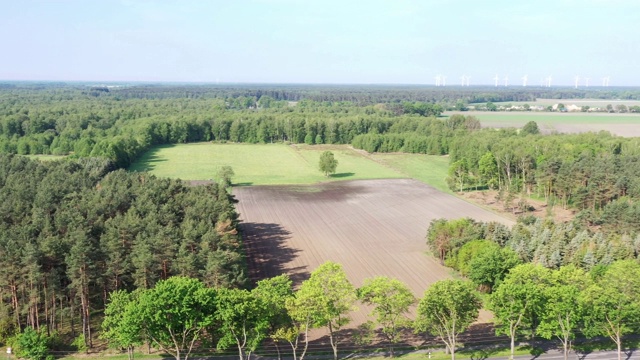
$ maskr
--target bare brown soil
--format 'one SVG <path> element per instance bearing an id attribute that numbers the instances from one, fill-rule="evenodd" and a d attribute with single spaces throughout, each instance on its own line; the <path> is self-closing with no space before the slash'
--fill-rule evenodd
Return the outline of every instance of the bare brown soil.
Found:
<path id="1" fill-rule="evenodd" d="M 234 188 L 234 194 L 239 201 L 237 207 L 241 220 L 240 228 L 243 234 L 250 275 L 254 281 L 284 273 L 289 274 L 298 286 L 316 267 L 329 260 L 342 264 L 350 281 L 356 286 L 361 286 L 364 279 L 382 275 L 396 278 L 407 284 L 419 298 L 432 282 L 453 277 L 451 271 L 428 253 L 425 237 L 428 226 L 433 219 L 469 217 L 483 221 L 498 221 L 510 226 L 513 221 L 412 179 L 333 182 L 306 186 L 259 186 Z M 363 308 L 352 314 L 352 327 L 367 321 L 369 309 Z M 486 321 L 490 315 L 483 312 L 480 321 Z"/>
<path id="2" fill-rule="evenodd" d="M 457 195 L 472 203 L 479 205 L 505 217 L 515 220 L 518 216 L 525 215 L 532 215 L 541 218 L 546 218 L 550 217 L 556 222 L 566 222 L 571 220 L 575 217 L 575 212 L 569 209 L 564 209 L 560 206 L 556 205 L 549 209 L 546 202 L 530 198 L 525 199 L 530 208 L 528 212 L 523 212 L 515 206 L 520 198 L 515 198 L 510 206 L 503 201 L 499 201 L 496 199 L 498 192 L 494 190 L 487 190 L 485 191 L 474 191 L 457 193 Z"/>
<path id="3" fill-rule="evenodd" d="M 560 133 L 577 133 L 592 132 L 607 131 L 615 135 L 626 137 L 640 137 L 640 126 L 637 124 L 617 124 L 613 123 L 611 124 L 556 124 L 552 127 L 554 131 Z"/>

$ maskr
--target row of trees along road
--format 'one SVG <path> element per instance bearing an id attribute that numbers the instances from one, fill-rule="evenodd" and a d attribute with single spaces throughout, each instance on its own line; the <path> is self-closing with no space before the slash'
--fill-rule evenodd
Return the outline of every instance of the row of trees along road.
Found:
<path id="1" fill-rule="evenodd" d="M 516 337 L 522 334 L 539 335 L 548 339 L 558 339 L 562 344 L 566 360 L 571 349 L 572 343 L 576 336 L 595 337 L 603 336 L 611 339 L 617 346 L 618 360 L 622 360 L 622 343 L 624 335 L 636 333 L 640 328 L 640 265 L 635 261 L 617 261 L 608 267 L 598 268 L 589 274 L 574 266 L 561 267 L 557 270 L 550 270 L 539 265 L 531 264 L 519 265 L 511 270 L 490 296 L 490 309 L 494 312 L 497 331 L 510 337 L 512 359 L 514 350 Z"/>
<path id="2" fill-rule="evenodd" d="M 248 359 L 265 337 L 274 340 L 280 355 L 279 343 L 284 342 L 289 344 L 294 359 L 301 360 L 306 356 L 309 342 L 308 333 L 311 328 L 327 327 L 334 359 L 338 358 L 338 331 L 349 322 L 348 314 L 356 309 L 355 304 L 357 299 L 374 307 L 372 313 L 390 345 L 390 351 L 393 357 L 393 346 L 401 340 L 400 331 L 413 323 L 407 316 L 416 299 L 406 285 L 397 280 L 381 277 L 367 279 L 362 287 L 357 290 L 348 280 L 340 264 L 327 262 L 313 271 L 310 278 L 302 283 L 298 290 L 294 292 L 288 277 L 284 275 L 260 281 L 253 290 L 209 288 L 197 279 L 176 277 L 159 282 L 154 288 L 128 293 L 122 290 L 113 292 L 105 312 L 103 335 L 113 347 L 128 348 L 130 356 L 134 345 L 151 342 L 178 359 L 187 359 L 195 344 L 215 340 L 219 349 L 235 347 L 241 360 Z M 477 317 L 482 302 L 469 283 L 461 280 L 445 280 L 432 285 L 418 305 L 418 316 L 415 322 L 416 331 L 427 332 L 441 337 L 455 358 L 456 339 Z"/>
<path id="3" fill-rule="evenodd" d="M 275 343 L 286 342 L 294 359 L 301 360 L 306 356 L 310 328 L 327 327 L 334 358 L 338 358 L 338 331 L 349 322 L 348 314 L 355 309 L 356 298 L 373 306 L 372 314 L 389 344 L 392 357 L 394 344 L 401 340 L 401 329 L 412 327 L 417 332 L 425 332 L 440 337 L 455 360 L 458 335 L 466 330 L 478 317 L 481 301 L 472 283 L 461 280 L 444 280 L 435 283 L 427 289 L 418 304 L 416 320 L 412 321 L 407 317 L 410 308 L 416 301 L 407 286 L 400 281 L 383 277 L 367 279 L 361 288 L 355 289 L 347 279 L 340 265 L 328 262 L 316 269 L 297 291 L 292 291 L 290 280 L 284 275 L 260 281 L 253 290 L 207 288 L 198 279 L 175 277 L 159 282 L 154 288 L 130 293 L 119 291 L 112 293 L 105 314 L 103 335 L 112 346 L 129 349 L 130 355 L 134 345 L 151 342 L 178 359 L 187 359 L 196 344 L 216 340 L 219 349 L 235 347 L 241 360 L 248 359 L 264 338 L 271 338 Z M 608 336 L 617 346 L 619 360 L 621 360 L 623 337 L 640 329 L 640 265 L 634 261 L 618 261 L 607 267 L 598 268 L 588 273 L 574 266 L 567 266 L 551 270 L 535 264 L 522 264 L 511 269 L 489 296 L 489 307 L 495 314 L 496 332 L 510 336 L 512 359 L 517 337 L 538 335 L 560 341 L 567 359 L 575 337 Z"/>
<path id="4" fill-rule="evenodd" d="M 524 335 L 539 335 L 549 339 L 556 338 L 562 343 L 566 359 L 575 336 L 587 337 L 600 336 L 609 337 L 617 346 L 620 357 L 623 335 L 635 333 L 640 329 L 640 267 L 638 260 L 640 253 L 640 238 L 611 235 L 606 239 L 601 231 L 594 233 L 568 223 L 554 223 L 548 220 L 523 218 L 511 228 L 495 223 L 479 223 L 469 219 L 446 220 L 442 219 L 434 220 L 428 230 L 427 241 L 434 253 L 446 264 L 466 276 L 482 291 L 490 293 L 490 308 L 494 313 L 498 332 L 510 336 L 512 352 L 517 337 Z"/>

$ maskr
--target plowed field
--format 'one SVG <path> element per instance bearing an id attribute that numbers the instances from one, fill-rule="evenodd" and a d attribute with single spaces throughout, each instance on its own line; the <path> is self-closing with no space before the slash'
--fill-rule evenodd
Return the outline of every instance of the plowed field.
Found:
<path id="1" fill-rule="evenodd" d="M 234 188 L 234 193 L 239 201 L 237 208 L 242 221 L 241 225 L 249 262 L 250 276 L 255 280 L 287 272 L 298 285 L 319 265 L 329 260 L 342 264 L 351 282 L 356 286 L 361 286 L 365 278 L 382 275 L 396 278 L 406 283 L 418 298 L 432 282 L 451 277 L 450 271 L 429 255 L 424 236 L 432 219 L 469 217 L 484 221 L 497 221 L 510 225 L 511 221 L 451 195 L 443 193 L 416 180 L 405 179 L 334 182 L 300 186 L 258 186 Z M 353 313 L 354 324 L 365 322 L 368 311 Z"/>

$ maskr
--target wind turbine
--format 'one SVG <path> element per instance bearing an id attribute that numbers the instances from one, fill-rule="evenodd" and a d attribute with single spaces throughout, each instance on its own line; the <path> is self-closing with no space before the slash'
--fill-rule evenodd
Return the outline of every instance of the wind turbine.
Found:
<path id="1" fill-rule="evenodd" d="M 585 78 L 585 86 L 588 87 L 589 87 L 589 82 L 590 78 L 586 77 Z"/>
<path id="2" fill-rule="evenodd" d="M 465 82 L 466 76 L 464 75 L 462 76 L 461 77 L 461 86 L 463 87 L 465 86 Z"/>
<path id="3" fill-rule="evenodd" d="M 523 87 L 526 87 L 527 85 L 528 75 L 525 75 L 521 78 L 523 82 Z"/>
<path id="4" fill-rule="evenodd" d="M 606 79 L 606 81 L 605 86 L 608 87 L 609 87 L 610 77 L 611 76 L 607 76 Z"/>
<path id="5" fill-rule="evenodd" d="M 574 79 L 575 87 L 577 90 L 579 82 L 580 78 L 577 74 Z"/>
<path id="6" fill-rule="evenodd" d="M 495 82 L 495 87 L 499 86 L 498 85 L 499 78 L 497 74 L 496 74 L 494 78 L 493 79 Z"/>
<path id="7" fill-rule="evenodd" d="M 438 75 L 435 78 L 436 82 L 436 86 L 440 86 L 440 81 L 441 77 L 442 76 Z"/>
<path id="8" fill-rule="evenodd" d="M 442 86 L 446 86 L 446 76 L 441 76 L 442 80 Z"/>
<path id="9" fill-rule="evenodd" d="M 469 84 L 471 76 L 467 76 L 466 81 L 466 86 L 469 87 Z"/>
<path id="10" fill-rule="evenodd" d="M 508 76 L 505 76 L 504 81 L 504 86 L 507 87 L 508 85 L 508 78 L 509 80 Z"/>
<path id="11" fill-rule="evenodd" d="M 547 87 L 551 87 L 552 78 L 553 77 L 549 75 L 546 80 L 547 80 Z"/>

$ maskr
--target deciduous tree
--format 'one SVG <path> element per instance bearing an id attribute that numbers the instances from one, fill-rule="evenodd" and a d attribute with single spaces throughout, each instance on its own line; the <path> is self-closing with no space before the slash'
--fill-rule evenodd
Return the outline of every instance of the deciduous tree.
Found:
<path id="1" fill-rule="evenodd" d="M 143 334 L 165 351 L 175 357 L 176 360 L 188 359 L 195 343 L 200 337 L 202 331 L 213 323 L 216 312 L 215 307 L 216 292 L 212 289 L 206 288 L 199 280 L 185 277 L 172 277 L 158 283 L 152 288 L 141 293 L 137 303 L 135 314 L 142 325 Z"/>
<path id="2" fill-rule="evenodd" d="M 458 335 L 467 329 L 478 317 L 479 311 L 482 306 L 481 302 L 471 283 L 460 280 L 442 280 L 431 285 L 425 292 L 418 305 L 418 314 L 414 324 L 416 331 L 426 332 L 440 337 L 450 351 L 452 360 L 455 360 L 455 352 Z"/>
<path id="3" fill-rule="evenodd" d="M 330 342 L 333 350 L 334 360 L 338 359 L 338 339 L 336 333 L 339 329 L 350 321 L 348 314 L 355 309 L 356 292 L 354 286 L 349 282 L 341 265 L 333 262 L 326 262 L 313 271 L 309 279 L 303 282 L 296 295 L 299 304 L 303 304 L 311 310 L 310 316 L 315 327 L 321 327 L 326 326 L 329 331 Z"/>
<path id="4" fill-rule="evenodd" d="M 334 157 L 334 154 L 330 151 L 324 151 L 320 157 L 319 165 L 320 171 L 324 173 L 327 177 L 331 174 L 335 173 L 337 168 L 338 162 Z"/>
<path id="5" fill-rule="evenodd" d="M 269 324 L 265 302 L 247 290 L 241 289 L 218 289 L 216 307 L 217 307 L 215 316 L 220 325 L 220 331 L 222 335 L 218 343 L 218 348 L 225 349 L 232 345 L 237 345 L 239 360 L 249 359 L 252 351 L 254 351 L 260 343 L 267 335 Z"/>
<path id="6" fill-rule="evenodd" d="M 564 359 L 568 360 L 568 354 L 571 349 L 571 344 L 582 318 L 579 301 L 583 290 L 588 287 L 589 279 L 584 271 L 571 265 L 562 267 L 558 270 L 551 273 L 550 284 L 544 289 L 545 303 L 543 310 L 540 324 L 537 330 L 538 334 L 548 339 L 555 337 L 559 339 L 563 345 Z"/>
<path id="7" fill-rule="evenodd" d="M 541 313 L 544 302 L 544 289 L 549 280 L 549 270 L 539 265 L 529 264 L 523 264 L 512 269 L 501 284 L 495 289 L 490 298 L 490 309 L 494 312 L 496 329 L 496 334 L 504 334 L 510 337 L 511 354 L 509 358 L 513 359 L 515 348 L 515 338 L 524 327 L 532 327 L 536 318 Z"/>
<path id="8" fill-rule="evenodd" d="M 133 350 L 135 345 L 142 344 L 142 325 L 140 322 L 140 318 L 136 316 L 136 302 L 140 292 L 128 293 L 123 290 L 118 290 L 111 293 L 109 297 L 109 302 L 106 307 L 104 313 L 104 319 L 102 323 L 102 330 L 101 337 L 107 340 L 110 347 L 121 349 L 123 348 L 127 349 L 128 358 L 133 360 Z"/>
<path id="9" fill-rule="evenodd" d="M 585 322 L 584 333 L 588 336 L 606 336 L 616 343 L 618 352 L 618 360 L 622 360 L 622 336 L 636 332 L 640 325 L 640 265 L 634 260 L 623 260 L 611 265 L 597 282 L 584 291 L 581 301 Z"/>
<path id="10" fill-rule="evenodd" d="M 227 165 L 223 166 L 221 166 L 218 170 L 216 174 L 216 177 L 221 184 L 226 187 L 230 187 L 232 183 L 232 179 L 235 174 L 232 167 Z"/>
<path id="11" fill-rule="evenodd" d="M 291 327 L 293 323 L 291 317 L 288 313 L 286 307 L 286 302 L 293 298 L 292 281 L 287 275 L 281 275 L 271 278 L 262 280 L 258 282 L 256 287 L 251 293 L 264 304 L 264 316 L 266 317 L 268 325 L 268 335 L 274 340 L 279 360 L 280 356 L 279 340 L 282 339 L 277 336 L 278 332 Z"/>
<path id="12" fill-rule="evenodd" d="M 366 279 L 363 286 L 358 289 L 358 297 L 366 304 L 375 306 L 371 314 L 376 316 L 377 323 L 382 327 L 382 332 L 390 344 L 390 352 L 392 358 L 394 355 L 394 344 L 400 341 L 400 332 L 402 328 L 407 326 L 411 323 L 407 316 L 410 306 L 414 304 L 415 299 L 411 291 L 407 285 L 396 279 L 381 276 L 370 279 Z"/>

